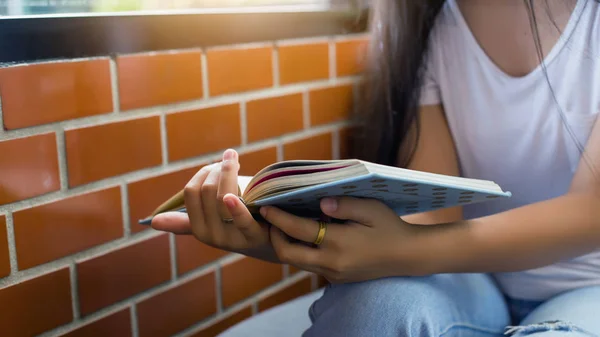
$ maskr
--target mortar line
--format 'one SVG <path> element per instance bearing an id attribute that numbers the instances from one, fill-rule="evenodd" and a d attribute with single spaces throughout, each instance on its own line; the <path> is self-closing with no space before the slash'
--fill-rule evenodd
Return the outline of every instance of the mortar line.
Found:
<path id="1" fill-rule="evenodd" d="M 65 138 L 66 138 L 64 131 L 58 129 L 55 133 L 56 142 L 57 150 L 57 157 L 59 174 L 60 190 L 64 191 L 68 190 L 69 186 L 68 175 L 68 168 L 66 152 L 66 142 Z"/>
<path id="2" fill-rule="evenodd" d="M 10 272 L 11 273 L 9 277 L 18 273 L 18 263 L 16 247 L 16 239 L 14 229 L 14 216 L 12 212 L 5 213 L 5 216 L 8 248 L 9 252 Z M 0 287 L 2 287 L 2 281 L 4 278 L 0 280 Z"/>
<path id="3" fill-rule="evenodd" d="M 208 67 L 206 53 L 202 51 L 200 60 L 201 62 L 202 81 L 203 91 L 203 100 L 208 100 L 210 96 L 209 84 L 209 80 Z"/>
<path id="4" fill-rule="evenodd" d="M 334 41 L 338 42 L 349 41 L 364 39 L 368 39 L 370 34 L 368 33 L 364 33 L 360 32 L 362 33 L 353 33 L 333 36 Z"/>
<path id="5" fill-rule="evenodd" d="M 38 60 L 30 62 L 22 62 L 18 61 L 10 63 L 4 62 L 5 63 L 0 63 L 0 67 L 6 68 L 13 67 L 25 67 L 34 65 L 45 64 L 68 63 L 73 63 L 89 61 L 105 60 L 109 58 L 106 56 L 89 56 L 85 57 L 79 57 L 64 59 L 59 58 Z"/>
<path id="6" fill-rule="evenodd" d="M 165 167 L 170 163 L 168 163 L 169 159 L 168 147 L 167 126 L 166 117 L 165 113 L 161 113 L 159 118 L 160 130 L 161 154 L 162 158 L 162 166 Z"/>
<path id="7" fill-rule="evenodd" d="M 177 279 L 178 272 L 177 267 L 177 260 L 176 243 L 175 236 L 173 233 L 169 233 L 169 249 L 170 253 L 171 273 L 171 279 L 174 283 Z"/>
<path id="8" fill-rule="evenodd" d="M 303 115 L 303 125 L 304 129 L 309 129 L 311 121 L 310 116 L 310 94 L 307 90 L 302 93 Z"/>
<path id="9" fill-rule="evenodd" d="M 266 42 L 262 41 L 257 41 L 259 42 L 246 42 L 230 45 L 218 45 L 210 46 L 205 49 L 208 51 L 231 50 L 250 49 L 255 49 L 267 47 L 271 47 L 273 44 L 273 42 L 267 41 Z"/>
<path id="10" fill-rule="evenodd" d="M 113 109 L 113 114 L 120 114 L 120 98 L 119 93 L 118 74 L 118 70 L 116 58 L 112 57 L 109 60 L 109 64 L 111 88 L 112 101 Z"/>
<path id="11" fill-rule="evenodd" d="M 333 79 L 337 78 L 337 55 L 336 44 L 334 40 L 333 39 L 329 39 L 328 43 L 329 59 L 329 79 Z"/>
<path id="12" fill-rule="evenodd" d="M 254 301 L 256 302 L 251 303 L 251 308 L 252 314 L 253 316 L 258 314 L 259 310 L 258 309 L 258 302 Z"/>
<path id="13" fill-rule="evenodd" d="M 74 319 L 77 320 L 81 317 L 79 300 L 78 285 L 78 278 L 76 268 L 76 266 L 73 262 L 69 267 L 70 280 L 71 290 L 71 295 L 73 315 Z"/>
<path id="14" fill-rule="evenodd" d="M 277 46 L 294 46 L 299 45 L 314 44 L 326 42 L 328 41 L 329 37 L 325 36 L 316 36 L 314 37 L 302 37 L 282 40 L 278 40 L 276 43 Z"/>
<path id="15" fill-rule="evenodd" d="M 137 307 L 136 303 L 132 303 L 130 308 L 131 316 L 131 323 L 132 337 L 138 337 L 139 335 L 139 325 L 137 313 Z"/>
<path id="16" fill-rule="evenodd" d="M 276 146 L 276 158 L 277 162 L 283 161 L 284 159 L 284 151 L 283 142 L 278 142 Z"/>
<path id="17" fill-rule="evenodd" d="M 127 184 L 123 182 L 120 186 L 121 202 L 122 215 L 123 227 L 123 234 L 125 238 L 131 237 L 131 232 L 130 213 L 129 204 L 128 200 L 129 200 Z"/>
<path id="18" fill-rule="evenodd" d="M 340 146 L 339 133 L 339 129 L 336 129 L 332 134 L 332 153 L 333 159 L 339 159 L 340 157 Z"/>

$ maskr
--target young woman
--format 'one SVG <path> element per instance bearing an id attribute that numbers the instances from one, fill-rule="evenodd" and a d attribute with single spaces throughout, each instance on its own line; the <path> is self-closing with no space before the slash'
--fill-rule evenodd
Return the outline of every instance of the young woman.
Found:
<path id="1" fill-rule="evenodd" d="M 325 276 L 333 283 L 309 310 L 313 324 L 304 336 L 494 336 L 507 332 L 515 335 L 558 336 L 600 336 L 600 123 L 595 121 L 600 109 L 600 4 L 594 0 L 418 0 L 374 0 L 371 25 L 373 36 L 363 104 L 363 137 L 354 143 L 358 158 L 419 170 L 495 181 L 514 195 L 507 200 L 420 214 L 400 219 L 392 211 L 377 201 L 342 198 L 322 200 L 322 211 L 333 218 L 349 220 L 346 224 L 328 224 L 323 242 L 316 248 L 289 242 L 288 237 L 311 243 L 320 232 L 318 223 L 291 215 L 269 206 L 260 211 L 271 227 L 256 222 L 236 197 L 238 161 L 235 151 L 225 151 L 223 162 L 200 170 L 185 188 L 189 216 L 175 213 L 158 216 L 152 223 L 155 229 L 192 234 L 206 244 L 272 261 L 288 263 Z"/>

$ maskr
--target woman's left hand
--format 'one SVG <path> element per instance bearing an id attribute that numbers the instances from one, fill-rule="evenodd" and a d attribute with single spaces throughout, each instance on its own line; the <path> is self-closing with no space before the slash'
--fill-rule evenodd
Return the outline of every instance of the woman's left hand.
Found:
<path id="1" fill-rule="evenodd" d="M 329 217 L 347 221 L 343 223 L 328 223 L 323 243 L 317 247 L 301 243 L 291 243 L 288 237 L 310 244 L 314 242 L 319 231 L 318 221 L 295 216 L 274 207 L 261 207 L 261 214 L 271 225 L 271 241 L 279 259 L 283 262 L 323 276 L 333 283 L 353 282 L 393 276 L 418 276 L 426 272 L 427 267 L 422 258 L 423 247 L 418 245 L 424 233 L 424 226 L 407 224 L 392 210 L 378 200 L 342 197 L 340 198 L 326 198 L 321 201 L 322 212 Z"/>

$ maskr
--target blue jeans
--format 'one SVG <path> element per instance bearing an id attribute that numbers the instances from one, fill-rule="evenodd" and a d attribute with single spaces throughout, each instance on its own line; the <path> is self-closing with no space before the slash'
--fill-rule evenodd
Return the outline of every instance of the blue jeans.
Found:
<path id="1" fill-rule="evenodd" d="M 378 337 L 395 336 L 409 337 L 444 336 L 448 337 L 495 336 L 504 335 L 546 337 L 564 336 L 583 337 L 600 337 L 600 287 L 583 288 L 565 293 L 543 303 L 508 299 L 499 290 L 490 276 L 479 274 L 446 274 L 420 278 L 389 278 L 357 283 L 328 286 L 321 298 L 315 301 L 308 312 L 313 325 L 304 333 L 303 337 L 358 337 L 371 336 Z"/>

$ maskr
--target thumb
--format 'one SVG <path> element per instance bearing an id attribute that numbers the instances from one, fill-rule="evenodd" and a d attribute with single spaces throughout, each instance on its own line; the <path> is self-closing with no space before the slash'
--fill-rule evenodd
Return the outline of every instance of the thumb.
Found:
<path id="1" fill-rule="evenodd" d="M 168 212 L 157 215 L 153 218 L 151 225 L 153 229 L 161 231 L 170 232 L 176 234 L 192 234 L 192 231 L 188 215 L 186 213 L 176 212 Z"/>
<path id="2" fill-rule="evenodd" d="M 386 210 L 382 208 L 382 204 L 373 199 L 360 199 L 348 197 L 343 197 L 339 198 L 325 198 L 321 200 L 321 209 L 323 213 L 332 218 L 343 220 L 350 220 L 367 225 L 373 223 L 373 214 L 380 214 Z"/>

